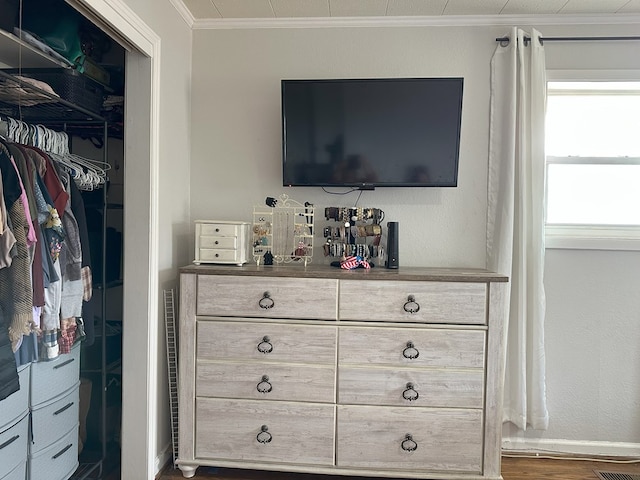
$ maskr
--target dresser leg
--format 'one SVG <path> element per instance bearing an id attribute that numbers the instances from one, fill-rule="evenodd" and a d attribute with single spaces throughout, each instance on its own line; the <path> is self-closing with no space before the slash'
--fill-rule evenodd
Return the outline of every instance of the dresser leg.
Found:
<path id="1" fill-rule="evenodd" d="M 195 474 L 198 467 L 194 466 L 180 465 L 179 467 L 182 472 L 184 478 L 192 478 Z"/>

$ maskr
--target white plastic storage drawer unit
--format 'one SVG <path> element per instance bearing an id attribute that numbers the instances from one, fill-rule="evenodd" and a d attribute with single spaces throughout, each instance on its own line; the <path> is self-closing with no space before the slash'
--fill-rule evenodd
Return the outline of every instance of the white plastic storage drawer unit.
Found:
<path id="1" fill-rule="evenodd" d="M 31 416 L 31 433 L 28 458 L 28 480 L 68 480 L 78 465 L 79 392 L 80 345 L 76 344 L 69 354 L 63 354 L 51 361 L 36 362 L 32 364 L 31 381 L 31 400 L 30 404 Z"/>
<path id="2" fill-rule="evenodd" d="M 35 362 L 32 364 L 31 379 L 31 398 L 30 403 L 32 407 L 47 401 L 68 390 L 79 381 L 80 353 L 79 345 L 75 345 L 70 354 L 62 354 L 52 361 L 47 361 Z"/>
<path id="3" fill-rule="evenodd" d="M 29 453 L 29 474 L 31 480 L 65 480 L 69 478 L 77 468 L 79 464 L 78 459 L 78 432 L 79 424 L 77 423 L 57 441 L 45 448 L 35 453 Z"/>
<path id="4" fill-rule="evenodd" d="M 4 480 L 5 477 L 12 478 L 10 475 L 15 475 L 14 470 L 26 462 L 27 456 L 29 416 L 27 412 L 16 423 L 0 431 L 0 479 Z"/>
<path id="5" fill-rule="evenodd" d="M 79 415 L 79 381 L 72 389 L 53 399 L 42 403 L 37 406 L 32 407 L 32 439 L 30 447 L 30 453 L 34 454 L 56 441 L 78 421 Z"/>

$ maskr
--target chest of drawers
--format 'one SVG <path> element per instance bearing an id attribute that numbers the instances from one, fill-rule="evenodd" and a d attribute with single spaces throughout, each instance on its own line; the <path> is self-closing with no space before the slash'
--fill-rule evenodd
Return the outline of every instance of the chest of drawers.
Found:
<path id="1" fill-rule="evenodd" d="M 325 267 L 261 266 L 247 265 L 239 268 L 226 266 L 192 266 L 181 268 L 179 363 L 179 465 L 185 477 L 192 477 L 199 465 L 358 476 L 446 479 L 500 479 L 500 455 L 504 353 L 504 303 L 505 277 L 482 270 L 418 269 L 347 271 Z"/>
<path id="2" fill-rule="evenodd" d="M 214 221 L 204 220 L 199 220 L 195 222 L 195 258 L 193 263 L 197 265 L 203 263 L 232 264 L 241 265 L 248 262 L 250 249 L 249 240 L 249 230 L 250 224 L 245 222 Z"/>

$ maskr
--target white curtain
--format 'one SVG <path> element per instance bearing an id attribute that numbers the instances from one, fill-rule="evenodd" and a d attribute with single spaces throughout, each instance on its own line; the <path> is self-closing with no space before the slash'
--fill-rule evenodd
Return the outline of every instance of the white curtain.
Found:
<path id="1" fill-rule="evenodd" d="M 498 45 L 491 62 L 490 146 L 489 157 L 487 234 L 487 265 L 490 269 L 510 276 L 510 303 L 504 307 L 509 311 L 504 403 L 504 419 L 524 430 L 529 426 L 535 429 L 547 429 L 548 415 L 546 403 L 544 331 L 545 297 L 543 283 L 544 251 L 544 180 L 545 176 L 544 127 L 546 92 L 544 49 L 538 31 L 527 33 L 514 27 L 509 35 L 510 43 Z"/>

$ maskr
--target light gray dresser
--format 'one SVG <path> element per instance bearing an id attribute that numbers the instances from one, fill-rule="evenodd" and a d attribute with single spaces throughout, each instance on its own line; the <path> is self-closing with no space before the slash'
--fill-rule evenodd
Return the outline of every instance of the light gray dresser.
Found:
<path id="1" fill-rule="evenodd" d="M 504 297 L 507 278 L 484 270 L 408 268 L 347 271 L 327 266 L 247 266 L 239 267 L 225 266 L 190 266 L 181 268 L 179 362 L 179 465 L 185 477 L 192 477 L 199 465 L 359 476 L 448 479 L 500 479 L 500 455 L 504 358 Z"/>
<path id="2" fill-rule="evenodd" d="M 65 480 L 71 477 L 78 465 L 79 381 L 79 367 L 80 345 L 75 345 L 70 354 L 62 354 L 52 361 L 27 364 L 19 368 L 20 390 L 0 402 L 0 480 Z"/>

